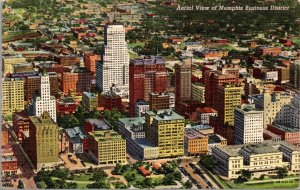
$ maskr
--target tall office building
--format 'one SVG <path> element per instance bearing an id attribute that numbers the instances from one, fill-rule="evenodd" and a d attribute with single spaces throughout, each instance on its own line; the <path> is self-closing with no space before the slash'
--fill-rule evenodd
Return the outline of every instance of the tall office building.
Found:
<path id="1" fill-rule="evenodd" d="M 298 60 L 296 61 L 295 62 L 291 64 L 290 73 L 290 82 L 293 87 L 297 89 L 300 89 L 300 61 Z"/>
<path id="2" fill-rule="evenodd" d="M 159 158 L 163 157 L 182 156 L 184 155 L 184 137 L 185 119 L 181 116 L 170 109 L 164 109 L 166 110 L 150 111 L 146 112 L 146 122 L 147 126 L 146 133 L 146 138 L 152 143 L 159 149 Z"/>
<path id="3" fill-rule="evenodd" d="M 50 95 L 50 83 L 49 76 L 46 72 L 45 70 L 44 70 L 41 75 L 41 84 L 40 90 L 41 88 L 40 95 L 41 96 L 37 96 L 33 99 L 32 106 L 32 114 L 36 116 L 41 116 L 45 111 L 49 112 L 50 115 L 54 122 L 56 122 L 56 101 L 55 97 Z"/>
<path id="4" fill-rule="evenodd" d="M 218 87 L 216 96 L 218 101 L 216 103 L 216 110 L 218 111 L 218 115 L 222 124 L 224 124 L 228 123 L 229 125 L 233 125 L 234 123 L 234 109 L 241 105 L 241 99 L 242 87 L 237 85 L 227 85 L 226 83 L 226 85 Z"/>
<path id="5" fill-rule="evenodd" d="M 25 72 L 23 73 L 16 73 L 12 74 L 12 77 L 15 78 L 22 78 L 24 81 L 24 95 L 25 101 L 30 101 L 35 96 L 39 94 L 40 90 L 41 76 L 36 72 Z M 50 83 L 50 87 L 51 91 L 50 92 L 51 95 L 55 96 L 58 94 L 59 90 L 59 81 L 58 76 L 56 72 L 48 72 Z"/>
<path id="6" fill-rule="evenodd" d="M 191 98 L 191 79 L 192 73 L 191 69 L 192 59 L 190 58 L 184 60 L 183 61 L 181 64 L 176 64 L 175 67 L 175 102 L 178 103 L 182 102 L 183 101 L 190 100 Z"/>
<path id="7" fill-rule="evenodd" d="M 56 123 L 54 123 L 51 117 L 48 112 L 44 112 L 40 117 L 34 116 L 30 116 L 30 123 L 29 138 L 24 142 L 28 155 L 35 166 L 38 171 L 43 168 L 47 169 L 51 169 L 57 165 L 59 160 L 58 145 L 58 127 Z"/>
<path id="8" fill-rule="evenodd" d="M 216 96 L 218 89 L 219 86 L 223 86 L 226 84 L 238 84 L 239 77 L 238 72 L 238 67 L 234 65 L 230 65 L 223 68 L 216 68 L 219 70 L 213 70 L 209 68 L 204 67 L 202 71 L 203 71 L 203 75 L 205 86 L 205 100 L 206 106 L 212 107 L 215 109 L 217 109 L 216 105 L 218 101 L 218 97 Z"/>
<path id="9" fill-rule="evenodd" d="M 4 78 L 6 79 L 2 79 L 2 114 L 6 115 L 7 114 L 11 114 L 16 111 L 19 111 L 24 110 L 24 80 L 23 80 L 19 78 Z"/>
<path id="10" fill-rule="evenodd" d="M 117 90 L 117 94 L 123 97 L 127 98 L 129 94 L 129 55 L 127 47 L 127 44 L 125 40 L 125 28 L 121 25 L 106 25 L 104 33 L 104 53 L 103 57 L 101 61 L 97 63 L 96 74 L 96 85 L 98 89 L 102 92 L 106 92 L 110 91 L 110 88 L 114 86 Z"/>
<path id="11" fill-rule="evenodd" d="M 150 93 L 154 92 L 155 93 L 162 93 L 166 92 L 167 88 L 167 73 L 164 60 L 160 57 L 150 57 L 148 58 L 131 60 L 129 68 L 129 72 L 130 76 L 129 81 L 129 85 L 130 93 L 129 91 L 130 107 L 130 115 L 135 117 L 135 105 L 138 100 L 150 101 Z"/>
<path id="12" fill-rule="evenodd" d="M 256 109 L 254 104 L 242 104 L 240 108 L 236 108 L 234 112 L 234 132 L 235 144 L 240 144 L 259 143 L 263 141 L 263 112 L 262 110 L 258 110 Z"/>
<path id="13" fill-rule="evenodd" d="M 287 92 L 275 92 L 271 94 L 270 93 L 269 89 L 264 89 L 264 90 L 263 94 L 257 95 L 252 95 L 249 97 L 250 102 L 255 104 L 257 108 L 265 110 L 264 111 L 264 128 L 266 128 L 268 124 L 272 124 L 273 122 L 281 124 L 289 124 L 289 117 L 287 117 L 287 113 L 289 113 L 292 96 Z"/>
<path id="14" fill-rule="evenodd" d="M 103 130 L 101 131 L 89 132 L 88 134 L 89 154 L 92 159 L 99 165 L 114 164 L 118 163 L 122 164 L 126 163 L 126 140 L 122 138 L 123 137 L 116 132 L 112 130 Z"/>

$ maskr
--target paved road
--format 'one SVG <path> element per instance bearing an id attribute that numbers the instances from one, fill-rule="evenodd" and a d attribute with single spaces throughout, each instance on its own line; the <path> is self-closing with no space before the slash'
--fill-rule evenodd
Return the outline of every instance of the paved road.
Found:
<path id="1" fill-rule="evenodd" d="M 219 187 L 208 175 L 200 166 L 196 165 L 195 165 L 201 172 L 204 176 L 212 185 L 214 189 L 221 189 Z"/>
<path id="2" fill-rule="evenodd" d="M 206 189 L 207 189 L 208 185 L 200 176 L 195 173 L 193 172 L 195 172 L 188 164 L 188 163 L 184 164 L 182 166 L 189 174 L 197 183 L 201 188 Z"/>

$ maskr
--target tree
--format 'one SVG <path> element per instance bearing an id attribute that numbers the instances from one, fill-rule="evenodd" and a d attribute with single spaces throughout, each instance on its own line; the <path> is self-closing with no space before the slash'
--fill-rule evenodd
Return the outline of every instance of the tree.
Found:
<path id="1" fill-rule="evenodd" d="M 118 119 L 122 117 L 121 111 L 120 113 L 116 108 L 114 108 L 110 111 L 111 110 L 105 110 L 104 113 L 104 117 L 108 122 L 109 123 L 113 126 L 114 130 L 118 130 Z"/>
<path id="2" fill-rule="evenodd" d="M 180 181 L 182 180 L 182 176 L 181 172 L 177 171 L 173 173 L 175 180 Z"/>
<path id="3" fill-rule="evenodd" d="M 250 179 L 251 177 L 251 172 L 248 170 L 243 170 L 245 169 L 241 170 L 241 174 L 243 178 L 244 176 L 245 178 Z"/>
<path id="4" fill-rule="evenodd" d="M 277 169 L 277 177 L 279 178 L 283 178 L 287 176 L 288 170 L 284 167 L 279 167 L 275 168 Z"/>
<path id="5" fill-rule="evenodd" d="M 93 183 L 87 185 L 87 188 L 92 189 L 109 189 L 110 187 L 110 183 L 107 182 L 102 180 L 103 181 L 100 181 Z"/>
<path id="6" fill-rule="evenodd" d="M 102 180 L 103 180 L 108 176 L 106 172 L 102 170 L 97 170 L 99 171 L 94 172 L 93 176 L 93 180 L 97 182 L 101 181 Z"/>
<path id="7" fill-rule="evenodd" d="M 172 185 L 176 184 L 175 181 L 174 175 L 170 173 L 166 174 L 162 181 L 162 184 L 165 185 Z"/>
<path id="8" fill-rule="evenodd" d="M 122 173 L 122 165 L 118 163 L 117 163 L 113 171 L 111 172 L 116 175 L 121 175 Z"/>
<path id="9" fill-rule="evenodd" d="M 93 169 L 91 165 L 88 170 L 88 173 L 93 173 Z"/>
<path id="10" fill-rule="evenodd" d="M 191 189 L 193 185 L 191 181 L 189 180 L 188 180 L 184 183 L 184 187 L 187 189 Z"/>
<path id="11" fill-rule="evenodd" d="M 152 178 L 146 178 L 144 179 L 142 184 L 143 188 L 153 188 L 154 186 Z"/>
<path id="12" fill-rule="evenodd" d="M 24 185 L 21 179 L 18 181 L 18 185 L 17 188 L 20 189 L 24 189 Z"/>
<path id="13" fill-rule="evenodd" d="M 214 163 L 213 159 L 211 155 L 201 155 L 200 160 L 200 164 L 201 164 L 207 168 L 208 170 L 212 170 L 214 167 Z"/>
<path id="14" fill-rule="evenodd" d="M 77 185 L 78 187 L 77 183 L 73 182 L 69 183 L 67 183 L 65 188 L 68 189 L 77 189 Z"/>
<path id="15" fill-rule="evenodd" d="M 241 183 L 247 182 L 248 181 L 247 178 L 243 177 L 244 176 L 239 176 L 238 178 L 234 180 L 234 183 L 240 184 Z"/>
<path id="16" fill-rule="evenodd" d="M 116 190 L 117 189 L 126 189 L 127 187 L 127 185 L 123 183 L 118 181 L 118 182 L 113 183 L 113 184 Z"/>

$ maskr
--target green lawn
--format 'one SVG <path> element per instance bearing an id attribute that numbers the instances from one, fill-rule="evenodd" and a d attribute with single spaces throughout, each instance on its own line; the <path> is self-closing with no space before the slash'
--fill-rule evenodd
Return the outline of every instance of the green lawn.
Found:
<path id="1" fill-rule="evenodd" d="M 82 175 L 75 175 L 73 180 L 76 181 L 92 181 L 90 179 L 92 178 L 92 174 L 86 174 Z"/>
<path id="2" fill-rule="evenodd" d="M 135 177 L 134 181 L 130 182 L 133 184 L 137 184 L 135 183 L 141 182 L 145 179 L 144 178 L 141 174 L 136 171 L 137 170 L 132 169 L 132 170 L 125 171 L 122 175 L 125 177 L 128 176 L 132 176 L 130 175 L 135 174 L 136 177 Z"/>
<path id="3" fill-rule="evenodd" d="M 146 44 L 143 42 L 138 42 L 134 43 L 129 43 L 128 46 L 129 48 L 133 48 L 137 46 L 141 46 L 142 47 Z"/>
<path id="4" fill-rule="evenodd" d="M 267 188 L 276 189 L 274 188 L 281 189 L 292 189 L 299 187 L 299 180 L 293 180 L 292 182 L 282 183 L 277 183 L 271 182 L 256 184 L 236 184 L 230 183 L 231 187 L 235 189 L 250 189 L 248 188 L 255 189 L 260 189 Z"/>
<path id="5" fill-rule="evenodd" d="M 129 51 L 130 58 L 133 59 L 139 58 L 139 56 L 130 52 Z"/>
<path id="6" fill-rule="evenodd" d="M 87 189 L 87 187 L 86 187 L 88 183 L 84 184 L 86 183 L 77 183 L 77 189 Z"/>

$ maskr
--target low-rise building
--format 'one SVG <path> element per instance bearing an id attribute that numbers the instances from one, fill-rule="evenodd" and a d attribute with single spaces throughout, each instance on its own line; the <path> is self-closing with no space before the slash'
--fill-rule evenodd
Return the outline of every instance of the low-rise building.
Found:
<path id="1" fill-rule="evenodd" d="M 75 113 L 77 106 L 75 101 L 70 97 L 63 97 L 59 99 L 56 102 L 57 113 L 63 115 L 67 114 L 71 114 Z"/>
<path id="2" fill-rule="evenodd" d="M 299 148 L 284 141 L 280 141 L 276 142 L 271 140 L 256 144 L 240 145 L 233 145 L 222 147 L 213 147 L 212 152 L 213 159 L 217 160 L 217 168 L 221 173 L 225 175 L 230 179 L 238 178 L 242 169 L 251 171 L 251 177 L 259 177 L 262 175 L 276 175 L 277 167 L 286 167 L 289 171 L 289 173 L 295 173 L 300 171 L 300 160 L 298 159 L 300 155 Z"/>
<path id="3" fill-rule="evenodd" d="M 263 134 L 264 141 L 265 140 L 270 140 L 277 141 L 281 141 L 281 136 L 274 133 L 265 128 Z"/>
<path id="4" fill-rule="evenodd" d="M 208 137 L 202 134 L 198 131 L 192 128 L 185 128 L 184 139 L 184 143 L 185 155 L 190 156 L 192 156 L 202 154 L 206 154 L 208 151 Z"/>
<path id="5" fill-rule="evenodd" d="M 119 121 L 119 128 L 118 128 L 121 134 L 125 136 L 126 140 L 126 144 L 127 152 L 133 155 L 137 158 L 144 160 L 149 159 L 153 159 L 158 158 L 159 154 L 159 152 L 158 147 L 155 146 L 151 143 L 145 138 L 145 118 L 143 117 L 135 117 L 131 118 L 120 118 Z"/>
<path id="6" fill-rule="evenodd" d="M 138 117 L 142 116 L 144 114 L 148 111 L 150 110 L 150 106 L 148 102 L 146 102 L 143 100 L 138 100 L 135 104 L 135 115 Z"/>
<path id="7" fill-rule="evenodd" d="M 223 137 L 217 134 L 210 134 L 212 135 L 208 135 L 208 154 L 212 154 L 212 149 L 215 147 L 222 147 L 227 146 L 227 139 L 226 139 Z"/>
<path id="8" fill-rule="evenodd" d="M 210 118 L 211 117 L 213 117 L 218 116 L 218 112 L 214 109 L 210 107 L 202 107 L 204 108 L 199 108 L 196 110 L 197 116 L 197 120 L 199 121 L 203 124 L 209 124 Z"/>
<path id="9" fill-rule="evenodd" d="M 88 150 L 88 145 L 87 134 L 80 129 L 80 127 L 73 127 L 75 128 L 71 128 L 65 129 L 66 133 L 66 137 L 68 138 L 69 144 L 69 152 L 72 153 L 78 154 L 83 153 Z"/>
<path id="10" fill-rule="evenodd" d="M 273 133 L 280 136 L 282 140 L 283 140 L 289 143 L 293 144 L 297 146 L 300 145 L 300 133 L 299 128 L 297 128 L 287 125 L 282 125 L 274 123 L 275 124 L 268 125 L 267 129 Z"/>
<path id="11" fill-rule="evenodd" d="M 89 111 L 96 110 L 98 106 L 98 98 L 96 94 L 95 93 L 87 92 L 83 92 L 82 97 L 82 102 L 85 108 Z"/>
<path id="12" fill-rule="evenodd" d="M 96 131 L 109 130 L 113 128 L 104 120 L 100 119 L 86 119 L 84 126 L 84 131 L 87 133 Z"/>
<path id="13" fill-rule="evenodd" d="M 126 163 L 126 140 L 121 137 L 122 136 L 112 130 L 106 130 L 104 131 L 100 131 L 90 132 L 88 133 L 89 155 L 93 161 L 94 160 L 98 165 L 106 165 L 119 163 L 122 164 Z"/>
<path id="14" fill-rule="evenodd" d="M 120 110 L 118 111 L 123 111 L 124 109 L 124 107 L 122 103 L 122 97 L 112 92 L 109 92 L 107 93 L 98 94 L 98 108 L 101 110 L 107 110 L 105 109 L 112 110 L 114 108 Z"/>

